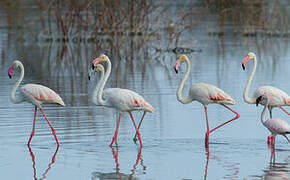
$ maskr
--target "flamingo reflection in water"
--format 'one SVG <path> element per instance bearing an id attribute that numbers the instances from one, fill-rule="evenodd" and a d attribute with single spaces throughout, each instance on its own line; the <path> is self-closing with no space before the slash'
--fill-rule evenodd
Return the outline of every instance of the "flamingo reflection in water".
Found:
<path id="1" fill-rule="evenodd" d="M 209 148 L 205 148 L 206 160 L 206 164 L 204 176 L 204 180 L 206 180 L 207 179 L 209 163 L 210 159 L 211 159 L 215 160 L 220 166 L 222 163 L 222 168 L 227 170 L 231 172 L 226 176 L 230 179 L 239 179 L 240 168 L 238 167 L 239 165 L 239 163 L 230 161 L 226 161 L 224 160 L 228 158 L 220 158 L 214 155 L 215 156 L 211 156 L 211 154 Z M 211 174 L 215 174 L 214 172 Z M 215 178 L 217 178 L 216 175 Z M 210 179 L 212 179 L 211 177 Z"/>
<path id="2" fill-rule="evenodd" d="M 264 169 L 265 175 L 263 175 L 261 179 L 272 180 L 289 180 L 289 174 L 290 170 L 289 163 L 286 163 L 290 160 L 288 160 L 289 156 L 285 161 L 286 162 L 276 162 L 275 159 L 275 148 L 271 148 L 271 154 L 270 158 L 269 169 L 265 170 Z"/>
<path id="3" fill-rule="evenodd" d="M 47 174 L 51 168 L 54 163 L 55 163 L 55 159 L 59 149 L 59 147 L 58 145 L 53 155 L 50 163 L 49 163 L 47 168 L 42 175 L 42 178 L 39 178 L 40 180 L 45 179 Z M 37 180 L 37 174 L 36 167 L 35 156 L 30 146 L 28 145 L 27 144 L 28 148 L 28 149 L 30 153 L 30 155 L 32 159 L 34 175 L 34 179 Z"/>
<path id="4" fill-rule="evenodd" d="M 146 166 L 144 166 L 142 156 L 142 147 L 140 148 L 139 149 L 136 160 L 135 164 L 134 164 L 130 174 L 125 174 L 120 172 L 120 165 L 118 161 L 118 146 L 117 146 L 115 151 L 114 147 L 111 147 L 112 151 L 112 154 L 114 158 L 116 166 L 116 172 L 110 173 L 93 172 L 92 175 L 93 175 L 92 180 L 111 180 L 116 179 L 129 180 L 140 180 L 140 178 L 136 177 L 133 176 L 139 163 L 139 161 L 144 171 L 146 168 Z"/>

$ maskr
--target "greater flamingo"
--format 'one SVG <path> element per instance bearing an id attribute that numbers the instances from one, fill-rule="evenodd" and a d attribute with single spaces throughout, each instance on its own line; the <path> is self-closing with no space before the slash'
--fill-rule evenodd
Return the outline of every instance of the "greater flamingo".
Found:
<path id="1" fill-rule="evenodd" d="M 280 107 L 283 111 L 289 115 L 290 115 L 282 106 L 290 106 L 290 97 L 283 91 L 279 89 L 272 86 L 262 86 L 257 89 L 254 93 L 252 98 L 248 97 L 250 87 L 255 73 L 257 64 L 257 60 L 256 56 L 253 52 L 249 52 L 245 58 L 244 58 L 242 63 L 242 67 L 245 71 L 245 68 L 247 64 L 250 60 L 253 60 L 253 67 L 252 71 L 245 88 L 243 96 L 245 102 L 249 104 L 254 104 L 256 103 L 256 99 L 262 95 L 268 95 L 269 99 L 269 102 L 268 109 L 270 113 L 270 118 L 272 118 L 272 108 L 276 107 Z M 267 141 L 269 145 L 273 140 L 273 135 L 269 135 Z M 260 103 L 260 104 L 265 105 L 265 101 L 261 102 Z"/>
<path id="2" fill-rule="evenodd" d="M 272 145 L 274 149 L 275 147 L 275 141 L 276 135 L 281 135 L 285 137 L 290 144 L 290 141 L 286 135 L 286 134 L 290 134 L 290 126 L 286 121 L 276 118 L 271 118 L 267 120 L 265 120 L 265 114 L 267 106 L 270 104 L 270 100 L 271 98 L 267 95 L 263 95 L 259 97 L 258 97 L 256 101 L 256 103 L 257 107 L 259 103 L 261 104 L 265 104 L 264 107 L 264 108 L 261 114 L 261 121 L 264 126 L 272 133 L 273 139 Z"/>
<path id="3" fill-rule="evenodd" d="M 143 120 L 145 116 L 146 112 L 155 112 L 155 109 L 147 102 L 146 102 L 144 98 L 135 92 L 127 89 L 113 88 L 108 88 L 103 90 L 106 83 L 110 75 L 111 71 L 111 63 L 109 59 L 106 55 L 102 55 L 95 59 L 92 64 L 93 69 L 101 62 L 107 62 L 107 69 L 104 76 L 101 80 L 99 87 L 99 89 L 96 85 L 93 95 L 93 101 L 95 104 L 99 104 L 106 107 L 111 107 L 116 109 L 121 112 L 119 112 L 119 117 L 117 113 L 117 120 L 115 133 L 112 140 L 110 144 L 111 148 L 118 135 L 118 130 L 120 122 L 122 112 L 128 112 L 132 120 L 134 126 L 136 130 L 136 135 L 135 133 L 134 141 L 136 141 L 136 136 L 138 136 L 139 141 L 142 148 L 141 134 L 139 133 L 139 129 Z M 140 122 L 137 128 L 132 112 L 133 111 L 142 111 L 144 112 L 140 121 Z M 99 67 L 97 70 L 104 71 L 104 68 Z M 104 99 L 102 98 L 104 94 Z"/>
<path id="4" fill-rule="evenodd" d="M 181 103 L 186 104 L 190 103 L 195 100 L 201 103 L 204 107 L 206 118 L 207 126 L 207 130 L 205 138 L 205 146 L 208 147 L 209 143 L 209 134 L 211 133 L 222 126 L 240 117 L 239 113 L 235 111 L 225 104 L 234 105 L 236 101 L 232 98 L 222 90 L 213 85 L 202 83 L 195 84 L 190 87 L 189 93 L 187 97 L 185 99 L 182 95 L 182 91 L 185 83 L 189 75 L 190 71 L 190 62 L 187 56 L 182 54 L 178 58 L 174 65 L 174 69 L 177 74 L 178 72 L 179 67 L 184 61 L 187 65 L 187 70 L 183 79 L 181 82 L 177 91 L 177 98 Z M 216 127 L 211 130 L 209 128 L 209 124 L 207 112 L 207 105 L 214 103 L 219 104 L 236 114 L 236 116 L 230 120 Z"/>
<path id="5" fill-rule="evenodd" d="M 29 139 L 28 144 L 29 145 L 33 136 L 35 132 L 35 124 L 37 108 L 39 108 L 44 116 L 46 120 L 51 128 L 53 134 L 57 144 L 58 147 L 59 145 L 58 140 L 54 129 L 52 125 L 46 116 L 43 110 L 42 105 L 43 104 L 58 104 L 62 106 L 66 106 L 62 99 L 59 95 L 49 88 L 42 85 L 36 84 L 26 84 L 22 86 L 21 85 L 21 90 L 19 96 L 16 97 L 16 91 L 18 88 L 23 79 L 24 75 L 24 67 L 22 63 L 20 61 L 16 60 L 16 62 L 15 60 L 10 68 L 9 66 L 8 74 L 9 78 L 11 78 L 15 69 L 20 68 L 21 72 L 20 78 L 18 80 L 15 84 L 11 93 L 11 101 L 16 104 L 19 103 L 26 101 L 26 102 L 31 103 L 35 106 L 34 119 L 33 124 L 33 128 Z"/>

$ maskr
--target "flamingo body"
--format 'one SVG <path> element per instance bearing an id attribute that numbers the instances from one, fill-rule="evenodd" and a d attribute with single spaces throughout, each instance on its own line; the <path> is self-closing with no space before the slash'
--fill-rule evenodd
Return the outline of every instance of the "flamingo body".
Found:
<path id="1" fill-rule="evenodd" d="M 155 112 L 155 109 L 147 102 L 146 102 L 144 98 L 135 92 L 127 89 L 115 88 L 107 88 L 106 90 L 105 88 L 103 95 L 107 102 L 109 106 L 111 106 L 121 111 L 140 111 Z"/>
<path id="2" fill-rule="evenodd" d="M 244 97 L 245 102 L 249 104 L 255 104 L 257 98 L 263 95 L 267 95 L 269 99 L 269 106 L 268 106 L 270 113 L 270 117 L 272 117 L 272 109 L 273 107 L 290 106 L 290 97 L 283 91 L 279 89 L 272 86 L 262 86 L 257 89 L 254 93 L 252 98 L 248 96 L 250 86 L 255 73 L 257 64 L 257 60 L 256 55 L 252 52 L 250 52 L 244 59 L 242 65 L 242 66 L 244 70 L 246 66 L 249 61 L 252 60 L 254 61 L 254 66 L 252 70 L 251 74 L 245 88 L 243 97 Z M 265 100 L 259 102 L 260 104 L 265 105 Z M 286 113 L 290 115 L 290 114 L 288 112 Z"/>
<path id="3" fill-rule="evenodd" d="M 264 126 L 273 134 L 281 134 L 279 135 L 285 134 L 289 134 L 290 132 L 290 125 L 285 121 L 281 119 L 276 118 L 273 118 L 269 119 L 264 122 Z"/>
<path id="4" fill-rule="evenodd" d="M 191 86 L 189 93 L 189 95 L 192 99 L 197 101 L 204 105 L 213 104 L 211 103 L 224 104 L 228 104 L 232 105 L 235 104 L 235 100 L 229 95 L 219 88 L 213 85 L 209 84 L 202 83 L 198 83 Z"/>
<path id="5" fill-rule="evenodd" d="M 290 133 L 290 125 L 285 121 L 281 119 L 275 118 L 271 118 L 267 120 L 265 120 L 265 114 L 267 106 L 269 105 L 270 99 L 269 95 L 263 95 L 259 97 L 258 97 L 256 101 L 256 102 L 257 107 L 260 102 L 260 101 L 264 101 L 265 103 L 265 104 L 264 108 L 261 114 L 261 121 L 264 126 L 272 133 L 270 136 L 270 142 L 267 143 L 272 146 L 275 147 L 275 141 L 276 135 L 283 135 L 287 140 L 290 144 L 290 141 L 286 135 Z"/>
<path id="6" fill-rule="evenodd" d="M 247 63 L 251 60 L 253 60 L 253 67 L 252 71 L 245 88 L 243 96 L 245 102 L 249 104 L 255 104 L 257 99 L 258 98 L 263 95 L 267 95 L 268 97 L 269 105 L 267 106 L 270 113 L 270 118 L 272 118 L 272 109 L 275 107 L 280 107 L 286 114 L 290 115 L 290 113 L 285 110 L 282 106 L 290 106 L 290 97 L 283 91 L 277 88 L 270 86 L 263 86 L 259 87 L 254 93 L 252 98 L 248 96 L 250 87 L 256 70 L 257 64 L 257 59 L 255 53 L 251 52 L 249 52 L 245 58 L 243 60 L 242 64 L 242 68 L 245 70 Z M 267 141 L 269 145 L 270 145 L 273 140 L 273 135 L 269 135 Z M 259 102 L 259 103 L 265 106 L 266 102 L 263 100 Z"/>
<path id="7" fill-rule="evenodd" d="M 115 108 L 116 110 L 120 111 L 119 115 L 117 118 L 117 123 L 115 133 L 111 142 L 110 147 L 114 143 L 118 135 L 118 130 L 120 122 L 122 112 L 127 112 L 129 113 L 136 131 L 134 139 L 135 143 L 137 135 L 139 140 L 141 148 L 142 146 L 141 136 L 139 130 L 142 122 L 145 116 L 146 112 L 155 112 L 155 109 L 141 96 L 135 92 L 127 89 L 115 88 L 109 88 L 104 90 L 104 87 L 110 75 L 111 71 L 111 62 L 106 55 L 102 55 L 95 59 L 92 64 L 92 69 L 94 72 L 101 71 L 101 78 L 94 91 L 93 96 L 93 101 L 95 104 L 99 104 L 103 106 Z M 139 123 L 138 128 L 135 122 L 134 118 L 131 111 L 143 111 L 143 115 Z M 104 76 L 104 67 L 99 63 L 103 61 L 107 63 L 107 70 Z M 90 80 L 90 74 L 89 77 Z"/>
<path id="8" fill-rule="evenodd" d="M 269 98 L 269 106 L 272 107 L 289 106 L 290 104 L 290 97 L 283 91 L 275 87 L 271 86 L 261 86 L 254 92 L 253 97 L 256 99 L 261 96 L 263 95 L 267 95 Z M 264 105 L 265 107 L 266 103 L 264 99 L 263 101 L 260 101 L 260 104 Z"/>
<path id="9" fill-rule="evenodd" d="M 33 124 L 33 128 L 29 139 L 28 144 L 29 145 L 33 136 L 35 132 L 35 125 L 37 108 L 39 108 L 44 116 L 46 120 L 51 128 L 53 134 L 57 144 L 58 147 L 59 145 L 58 140 L 54 129 L 52 125 L 46 116 L 43 110 L 42 105 L 43 104 L 58 104 L 62 106 L 66 106 L 62 99 L 59 95 L 49 88 L 42 85 L 36 84 L 26 84 L 21 87 L 20 94 L 16 97 L 16 92 L 18 88 L 24 77 L 24 67 L 22 63 L 20 61 L 16 60 L 16 62 L 15 60 L 10 68 L 9 66 L 8 74 L 9 78 L 11 78 L 15 69 L 20 68 L 21 72 L 20 78 L 18 80 L 15 84 L 11 93 L 11 94 L 10 98 L 13 103 L 20 103 L 25 101 L 34 105 L 35 105 L 34 119 Z"/>
<path id="10" fill-rule="evenodd" d="M 187 65 L 187 70 L 184 77 L 179 86 L 176 94 L 178 99 L 181 103 L 186 104 L 190 103 L 193 101 L 197 101 L 203 104 L 205 112 L 206 117 L 207 129 L 205 140 L 205 145 L 207 149 L 209 145 L 209 137 L 210 133 L 230 122 L 239 118 L 240 117 L 239 113 L 238 113 L 226 105 L 227 104 L 231 105 L 235 104 L 235 100 L 229 95 L 222 90 L 213 85 L 202 83 L 200 83 L 192 85 L 190 89 L 187 97 L 182 97 L 182 92 L 185 82 L 189 75 L 190 71 L 190 62 L 187 56 L 185 55 L 180 55 L 176 61 L 174 65 L 174 69 L 177 74 L 178 72 L 179 67 L 184 61 Z M 223 106 L 232 112 L 236 114 L 236 116 L 230 120 L 210 130 L 209 125 L 207 110 L 207 105 L 212 103 L 219 104 Z"/>
<path id="11" fill-rule="evenodd" d="M 42 85 L 38 84 L 26 84 L 21 87 L 21 91 L 23 96 L 26 100 L 27 101 L 39 107 L 43 104 L 58 104 L 62 106 L 65 106 L 65 104 L 60 96 L 55 92 L 51 89 Z"/>

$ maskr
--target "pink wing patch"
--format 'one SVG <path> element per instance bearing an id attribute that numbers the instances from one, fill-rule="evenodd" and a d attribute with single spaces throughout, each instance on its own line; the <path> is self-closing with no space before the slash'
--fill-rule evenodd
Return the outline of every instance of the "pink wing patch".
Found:
<path id="1" fill-rule="evenodd" d="M 284 104 L 290 104 L 290 99 L 287 100 L 286 97 L 284 100 Z"/>
<path id="2" fill-rule="evenodd" d="M 225 100 L 225 98 L 219 93 L 218 92 L 216 97 L 209 96 L 210 100 L 216 101 Z"/>
<path id="3" fill-rule="evenodd" d="M 23 93 L 26 95 L 39 101 L 44 101 L 51 100 L 55 97 L 53 95 L 49 94 L 45 97 L 41 94 L 40 93 L 37 95 L 35 95 L 29 92 L 24 88 L 22 88 Z"/>

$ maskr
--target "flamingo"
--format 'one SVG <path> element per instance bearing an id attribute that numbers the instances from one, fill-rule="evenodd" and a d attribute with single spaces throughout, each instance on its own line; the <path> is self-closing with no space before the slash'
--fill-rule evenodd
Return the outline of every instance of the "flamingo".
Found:
<path id="1" fill-rule="evenodd" d="M 205 146 L 208 147 L 209 143 L 209 137 L 210 133 L 211 133 L 217 129 L 230 122 L 239 118 L 240 117 L 239 113 L 235 111 L 226 105 L 226 104 L 230 105 L 234 105 L 235 104 L 235 100 L 229 95 L 222 90 L 213 85 L 209 84 L 201 83 L 195 84 L 190 87 L 189 93 L 187 97 L 185 99 L 182 95 L 182 91 L 185 83 L 189 75 L 190 71 L 190 62 L 187 56 L 183 54 L 179 56 L 174 65 L 174 69 L 176 73 L 178 73 L 178 69 L 184 61 L 187 65 L 187 70 L 184 77 L 179 86 L 177 92 L 177 98 L 181 103 L 186 104 L 196 101 L 200 102 L 204 107 L 206 118 L 207 126 L 207 130 L 205 138 Z M 209 128 L 209 124 L 207 110 L 207 105 L 212 103 L 219 104 L 223 106 L 235 114 L 236 114 L 236 116 L 230 120 L 216 127 L 211 130 Z"/>
<path id="2" fill-rule="evenodd" d="M 268 95 L 269 99 L 269 102 L 268 109 L 270 113 L 270 118 L 272 118 L 272 109 L 275 107 L 280 107 L 283 111 L 289 115 L 290 115 L 290 113 L 285 110 L 282 106 L 290 106 L 290 98 L 288 94 L 283 91 L 275 87 L 271 86 L 262 86 L 257 89 L 254 93 L 252 99 L 248 96 L 251 83 L 255 73 L 257 64 L 257 59 L 255 53 L 251 52 L 249 52 L 242 62 L 242 67 L 245 71 L 245 68 L 247 64 L 250 60 L 253 60 L 253 67 L 252 71 L 245 88 L 244 91 L 243 97 L 245 102 L 249 104 L 254 104 L 256 103 L 256 99 L 262 95 Z M 273 142 L 273 137 L 274 136 L 270 135 L 267 140 L 268 144 L 274 143 Z M 265 101 L 261 101 L 260 104 L 265 105 Z"/>
<path id="3" fill-rule="evenodd" d="M 33 126 L 31 134 L 29 139 L 28 144 L 29 145 L 33 136 L 35 132 L 35 124 L 37 108 L 39 108 L 44 116 L 46 120 L 51 128 L 53 134 L 57 144 L 58 147 L 59 145 L 58 140 L 54 129 L 52 125 L 48 119 L 42 107 L 42 104 L 58 104 L 62 106 L 65 106 L 65 104 L 60 96 L 51 89 L 42 85 L 38 84 L 26 84 L 22 86 L 21 87 L 20 93 L 16 98 L 16 91 L 18 88 L 23 79 L 24 75 L 24 68 L 23 64 L 19 61 L 17 60 L 16 59 L 10 67 L 9 66 L 8 75 L 11 80 L 12 74 L 13 76 L 14 69 L 20 68 L 21 72 L 20 78 L 18 80 L 15 84 L 11 93 L 11 94 L 10 98 L 13 103 L 17 104 L 25 101 L 34 105 L 35 107 Z"/>
<path id="4" fill-rule="evenodd" d="M 259 103 L 261 104 L 265 104 L 264 107 L 264 108 L 261 114 L 261 121 L 264 126 L 272 133 L 273 139 L 272 147 L 275 148 L 275 141 L 276 135 L 281 135 L 285 137 L 290 144 L 290 141 L 286 135 L 286 134 L 290 134 L 290 125 L 285 121 L 281 119 L 275 118 L 271 118 L 267 120 L 265 120 L 265 114 L 267 106 L 270 104 L 270 99 L 269 95 L 263 95 L 259 97 L 258 97 L 256 101 L 256 103 L 257 107 Z"/>
<path id="5" fill-rule="evenodd" d="M 104 90 L 104 87 L 110 75 L 111 71 L 111 60 L 104 54 L 93 60 L 92 69 L 96 69 L 101 71 L 101 75 L 104 70 L 101 66 L 95 67 L 101 62 L 107 62 L 107 69 L 104 76 L 98 84 L 95 89 L 93 93 L 93 101 L 95 104 L 99 104 L 103 106 L 108 107 L 114 108 L 119 111 L 119 116 L 117 113 L 117 121 L 115 133 L 109 147 L 113 147 L 112 146 L 116 139 L 118 135 L 118 131 L 122 112 L 128 112 L 132 120 L 134 126 L 136 130 L 136 133 L 134 139 L 135 143 L 137 135 L 140 143 L 140 147 L 142 147 L 141 133 L 139 133 L 139 129 L 147 111 L 152 113 L 156 110 L 141 96 L 135 92 L 127 89 L 113 88 L 108 88 Z M 137 128 L 132 112 L 132 111 L 143 111 L 143 115 Z M 105 99 L 103 99 L 103 94 L 104 96 Z"/>

